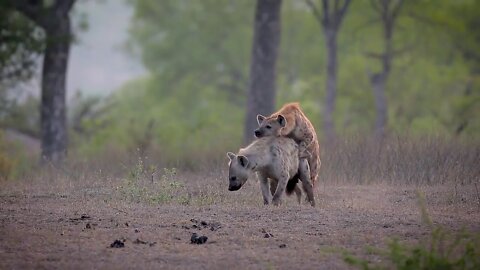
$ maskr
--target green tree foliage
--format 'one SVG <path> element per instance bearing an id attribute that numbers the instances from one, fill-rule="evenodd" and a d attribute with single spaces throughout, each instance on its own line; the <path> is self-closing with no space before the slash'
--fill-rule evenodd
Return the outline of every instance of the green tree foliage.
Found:
<path id="1" fill-rule="evenodd" d="M 24 109 L 31 108 L 32 102 L 31 98 L 24 99 L 20 104 L 16 99 L 20 94 L 21 89 L 17 87 L 14 91 L 13 87 L 31 78 L 38 66 L 39 57 L 44 48 L 45 37 L 41 29 L 18 12 L 11 9 L 5 0 L 0 0 L 0 127 L 12 127 L 23 131 L 28 129 L 28 133 L 35 132 L 31 125 L 25 123 L 32 119 Z M 37 111 L 39 107 L 35 106 L 33 110 Z M 33 113 L 33 115 L 38 115 L 38 113 Z"/>
<path id="2" fill-rule="evenodd" d="M 480 112 L 480 30 L 480 1 L 466 1 L 466 3 L 452 3 L 446 8 L 451 12 L 447 14 L 437 12 L 432 17 L 434 22 L 446 28 L 447 34 L 449 35 L 453 49 L 465 63 L 465 68 L 468 70 L 465 75 L 466 85 L 462 92 L 453 98 L 453 113 L 451 118 L 447 119 L 447 124 L 456 130 L 454 131 L 458 134 L 472 130 L 480 131 L 480 125 L 479 121 L 475 121 Z"/>
<path id="3" fill-rule="evenodd" d="M 33 23 L 17 12 L 8 7 L 4 1 L 0 1 L 0 63 L 0 82 L 4 84 L 8 83 L 12 83 L 16 81 L 29 79 L 34 71 L 38 60 L 38 56 L 43 52 L 45 36 L 42 31 Z"/>
<path id="4" fill-rule="evenodd" d="M 196 2 L 182 0 L 178 1 L 173 0 L 161 1 L 138 0 L 131 1 L 135 9 L 135 13 L 130 31 L 131 37 L 129 44 L 134 51 L 138 51 L 144 64 L 161 83 L 157 92 L 161 95 L 172 93 L 176 91 L 183 80 L 195 80 L 197 86 L 191 90 L 192 94 L 206 86 L 213 87 L 229 93 L 236 99 L 240 99 L 239 103 L 244 100 L 245 88 L 248 80 L 247 75 L 252 34 L 253 4 L 248 1 L 219 1 L 211 0 Z"/>
<path id="5" fill-rule="evenodd" d="M 82 124 L 98 130 L 91 138 L 95 147 L 111 141 L 123 143 L 134 149 L 147 143 L 158 147 L 164 154 L 178 157 L 187 156 L 193 151 L 201 152 L 238 146 L 241 142 L 253 29 L 254 1 L 228 1 L 210 0 L 202 1 L 170 0 L 161 1 L 129 0 L 135 11 L 132 20 L 128 45 L 130 52 L 141 59 L 150 74 L 126 85 L 112 97 L 110 109 L 97 120 L 86 121 Z M 393 45 L 395 57 L 385 92 L 388 103 L 388 132 L 393 133 L 419 135 L 447 135 L 462 134 L 470 136 L 480 133 L 478 91 L 478 51 L 478 1 L 406 1 L 397 19 Z M 382 24 L 368 1 L 352 1 L 349 13 L 342 25 L 338 38 L 339 69 L 337 102 L 334 114 L 335 127 L 340 135 L 372 133 L 375 119 L 374 101 L 368 74 L 379 70 L 380 63 L 368 55 L 373 52 L 383 52 Z M 279 60 L 277 64 L 277 107 L 287 101 L 299 101 L 318 130 L 319 137 L 323 137 L 322 111 L 325 98 L 325 46 L 322 29 L 304 1 L 284 1 L 282 9 L 282 28 Z"/>
<path id="6" fill-rule="evenodd" d="M 242 137 L 244 108 L 251 43 L 254 5 L 247 1 L 171 1 L 131 1 L 135 11 L 130 30 L 131 39 L 127 44 L 132 53 L 139 55 L 150 72 L 149 76 L 141 78 L 126 85 L 111 100 L 111 109 L 104 117 L 108 126 L 104 127 L 92 139 L 98 147 L 114 138 L 131 149 L 140 148 L 144 145 L 157 146 L 163 154 L 176 158 L 192 156 L 191 152 L 206 152 L 236 146 Z"/>

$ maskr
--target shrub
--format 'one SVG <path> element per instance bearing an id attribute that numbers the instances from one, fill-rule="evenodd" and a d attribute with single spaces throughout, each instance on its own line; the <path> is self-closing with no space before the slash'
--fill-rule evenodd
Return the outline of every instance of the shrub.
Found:
<path id="1" fill-rule="evenodd" d="M 408 269 L 480 269 L 480 242 L 479 236 L 464 232 L 456 233 L 449 233 L 440 228 L 436 228 L 431 234 L 427 244 L 418 244 L 414 246 L 410 246 L 401 243 L 396 239 L 392 240 L 388 245 L 386 251 L 378 250 L 370 250 L 386 260 L 384 264 L 371 264 L 368 260 L 357 257 L 347 253 L 344 254 L 344 261 L 353 266 L 356 266 L 361 269 L 400 269 L 398 270 Z"/>

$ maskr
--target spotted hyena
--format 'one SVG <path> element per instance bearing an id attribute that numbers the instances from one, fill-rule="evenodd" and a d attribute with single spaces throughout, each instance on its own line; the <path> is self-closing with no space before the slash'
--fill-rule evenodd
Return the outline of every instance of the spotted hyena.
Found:
<path id="1" fill-rule="evenodd" d="M 299 146 L 299 155 L 300 159 L 306 159 L 310 167 L 310 178 L 313 185 L 317 182 L 318 172 L 321 164 L 318 139 L 314 127 L 302 111 L 300 107 L 299 103 L 287 103 L 280 110 L 267 117 L 261 115 L 257 115 L 257 121 L 260 127 L 253 132 L 257 138 L 272 136 L 285 136 L 291 138 L 297 142 Z"/>
<path id="2" fill-rule="evenodd" d="M 307 194 L 307 198 L 311 205 L 315 205 L 312 186 L 310 179 L 310 170 L 308 162 L 299 160 L 298 145 L 293 139 L 285 137 L 277 137 L 271 136 L 257 139 L 245 148 L 239 150 L 238 154 L 228 152 L 227 155 L 229 159 L 229 191 L 238 191 L 255 172 L 258 176 L 260 181 L 263 198 L 265 205 L 271 202 L 275 205 L 280 204 L 283 193 L 286 191 L 287 183 L 294 181 L 293 185 L 288 184 L 296 193 L 300 203 L 301 192 L 296 184 L 298 180 L 290 180 L 298 178 L 302 181 L 303 187 Z"/>

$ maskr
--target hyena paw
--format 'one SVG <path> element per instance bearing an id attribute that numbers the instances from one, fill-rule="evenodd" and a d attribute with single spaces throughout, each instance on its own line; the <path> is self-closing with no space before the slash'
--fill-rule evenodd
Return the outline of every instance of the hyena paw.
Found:
<path id="1" fill-rule="evenodd" d="M 299 157 L 300 159 L 307 158 L 311 156 L 311 153 L 307 150 L 303 150 L 305 151 L 302 151 L 299 153 Z"/>
<path id="2" fill-rule="evenodd" d="M 273 205 L 278 206 L 281 204 L 281 200 L 279 199 L 275 199 L 275 197 L 272 201 Z"/>
<path id="3" fill-rule="evenodd" d="M 314 197 L 309 198 L 311 197 L 307 195 L 305 198 L 305 202 L 310 203 L 311 206 L 314 207 L 315 207 L 315 201 Z"/>

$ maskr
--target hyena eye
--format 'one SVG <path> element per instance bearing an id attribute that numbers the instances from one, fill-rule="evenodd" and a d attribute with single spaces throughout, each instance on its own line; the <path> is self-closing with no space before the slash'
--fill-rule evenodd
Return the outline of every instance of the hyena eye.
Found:
<path id="1" fill-rule="evenodd" d="M 269 125 L 266 126 L 267 129 L 271 129 L 271 126 Z"/>

